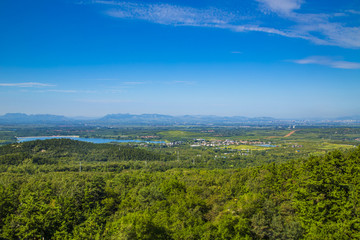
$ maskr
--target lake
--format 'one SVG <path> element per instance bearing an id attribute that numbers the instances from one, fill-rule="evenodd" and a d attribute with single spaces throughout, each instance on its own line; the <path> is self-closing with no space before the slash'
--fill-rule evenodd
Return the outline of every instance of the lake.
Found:
<path id="1" fill-rule="evenodd" d="M 155 144 L 166 143 L 163 141 L 155 141 L 135 140 L 119 140 L 113 139 L 93 138 L 83 138 L 75 136 L 35 136 L 31 137 L 17 137 L 17 141 L 20 142 L 24 142 L 38 140 L 57 139 L 65 138 L 74 140 L 87 142 L 100 144 L 101 143 L 108 143 L 112 142 L 125 143 L 157 143 Z"/>

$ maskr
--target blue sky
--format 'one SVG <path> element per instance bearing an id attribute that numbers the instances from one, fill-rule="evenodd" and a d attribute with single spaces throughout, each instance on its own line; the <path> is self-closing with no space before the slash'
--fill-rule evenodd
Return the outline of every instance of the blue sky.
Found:
<path id="1" fill-rule="evenodd" d="M 100 116 L 111 113 L 157 113 L 175 115 L 192 114 L 234 116 L 267 116 L 283 118 L 338 117 L 338 116 L 360 115 L 360 1 L 256 0 L 144 1 L 72 0 L 42 0 L 27 1 L 1 0 L 0 8 L 0 113 L 17 112 L 32 114 L 44 113 L 71 116 Z"/>

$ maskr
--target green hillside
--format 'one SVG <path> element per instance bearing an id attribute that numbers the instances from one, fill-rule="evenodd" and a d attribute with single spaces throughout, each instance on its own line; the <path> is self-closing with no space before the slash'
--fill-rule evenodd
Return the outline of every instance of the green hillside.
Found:
<path id="1" fill-rule="evenodd" d="M 87 154 L 103 152 L 110 156 L 110 152 L 115 151 L 114 157 L 126 162 L 124 150 L 112 145 L 98 145 L 51 140 L 9 145 L 0 148 L 0 158 L 9 162 L 9 156 L 16 156 L 7 164 L 13 164 L 15 168 L 25 167 L 27 163 L 35 166 L 34 157 L 44 154 L 42 165 L 51 166 L 55 164 L 54 171 L 40 172 L 36 170 L 26 172 L 6 171 L 0 174 L 0 239 L 7 239 L 249 239 L 360 239 L 360 193 L 360 147 L 346 151 L 334 151 L 325 155 L 313 157 L 303 160 L 294 160 L 279 164 L 267 164 L 257 167 L 219 170 L 175 168 L 166 171 L 126 170 L 119 172 L 111 172 L 107 170 L 74 172 L 64 170 L 58 171 L 61 167 L 60 159 L 68 157 L 92 162 L 96 157 L 87 160 Z M 129 153 L 135 158 L 161 157 L 139 149 L 132 149 Z M 68 150 L 66 156 L 59 148 Z"/>

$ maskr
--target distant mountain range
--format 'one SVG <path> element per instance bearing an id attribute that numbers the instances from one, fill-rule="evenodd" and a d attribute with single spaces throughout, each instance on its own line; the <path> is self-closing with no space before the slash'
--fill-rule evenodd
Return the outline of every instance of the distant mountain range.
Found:
<path id="1" fill-rule="evenodd" d="M 139 115 L 125 114 L 111 114 L 94 121 L 101 123 L 113 123 L 120 124 L 118 123 L 129 124 L 139 123 L 146 124 L 159 124 L 163 125 L 174 124 L 184 125 L 191 124 L 229 124 L 259 121 L 274 121 L 275 119 L 266 117 L 262 118 L 250 118 L 239 116 L 229 117 L 225 117 L 210 115 L 193 115 L 175 116 L 156 114 L 143 114 Z"/>
<path id="2" fill-rule="evenodd" d="M 63 123 L 72 122 L 73 120 L 64 116 L 53 115 L 45 114 L 39 114 L 29 115 L 21 113 L 8 113 L 0 117 L 0 124 L 46 124 Z"/>
<path id="3" fill-rule="evenodd" d="M 343 122 L 350 121 L 360 122 L 360 116 L 355 116 L 332 119 L 313 120 L 309 121 L 303 120 L 277 119 L 269 117 L 261 117 L 253 118 L 238 116 L 227 117 L 211 115 L 192 115 L 176 116 L 157 114 L 143 114 L 139 115 L 131 114 L 110 114 L 100 118 L 94 118 L 78 117 L 74 118 L 56 115 L 40 114 L 29 115 L 21 113 L 8 113 L 0 117 L 0 124 L 12 125 L 21 124 L 36 124 L 34 125 L 51 124 L 63 125 L 72 124 L 109 125 L 188 125 L 233 125 L 238 124 L 259 125 L 282 124 L 288 124 L 310 122 Z"/>

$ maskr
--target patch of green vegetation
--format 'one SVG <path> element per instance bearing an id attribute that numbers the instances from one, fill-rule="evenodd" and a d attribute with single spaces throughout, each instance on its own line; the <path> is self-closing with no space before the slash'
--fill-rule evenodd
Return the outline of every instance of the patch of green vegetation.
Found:
<path id="1" fill-rule="evenodd" d="M 158 132 L 158 134 L 162 136 L 164 138 L 171 138 L 182 139 L 186 138 L 203 137 L 208 134 L 202 134 L 197 132 L 185 131 L 176 130 L 172 130 L 170 131 L 166 131 Z"/>
<path id="2" fill-rule="evenodd" d="M 320 149 L 327 150 L 344 149 L 350 149 L 354 148 L 354 145 L 342 144 L 337 144 L 325 142 L 326 143 L 322 143 L 319 147 Z"/>
<path id="3" fill-rule="evenodd" d="M 253 145 L 229 145 L 231 146 L 226 146 L 226 148 L 238 150 L 268 150 L 272 148 L 270 147 L 259 146 Z"/>
<path id="4" fill-rule="evenodd" d="M 119 166 L 104 160 L 87 160 L 91 155 L 85 156 L 86 152 L 102 153 L 96 156 L 109 156 L 120 146 L 84 144 L 73 141 L 58 141 L 49 140 L 31 142 L 24 144 L 16 144 L 0 147 L 0 156 L 12 161 L 19 160 L 18 164 L 11 165 L 9 171 L 0 173 L 0 239 L 140 239 L 171 239 L 175 240 L 192 239 L 360 239 L 360 227 L 357 223 L 360 218 L 359 200 L 360 170 L 360 147 L 347 151 L 334 151 L 322 156 L 314 156 L 306 159 L 267 164 L 257 167 L 234 169 L 191 169 L 192 161 L 186 169 L 182 168 L 167 169 L 133 168 L 126 168 L 116 171 Z M 68 157 L 74 157 L 79 153 L 84 162 L 81 173 L 78 163 L 71 168 L 64 159 Z M 33 157 L 38 154 L 58 160 L 57 164 L 46 162 L 38 164 Z M 198 161 L 202 160 L 202 149 L 185 149 Z M 146 163 L 160 165 L 167 162 L 154 159 Z M 145 151 L 129 151 L 137 156 L 141 156 Z M 225 153 L 222 149 L 211 149 L 218 154 Z M 137 167 L 132 159 L 123 162 L 131 162 Z"/>

